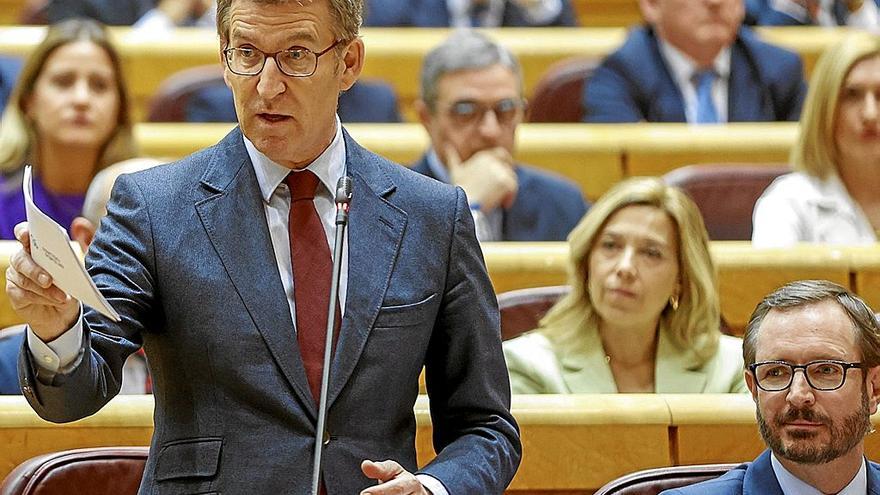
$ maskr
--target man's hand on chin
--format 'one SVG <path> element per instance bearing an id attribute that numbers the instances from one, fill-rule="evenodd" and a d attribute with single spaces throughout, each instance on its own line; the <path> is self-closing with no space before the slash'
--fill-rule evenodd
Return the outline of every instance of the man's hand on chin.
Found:
<path id="1" fill-rule="evenodd" d="M 362 491 L 360 495 L 431 495 L 414 475 L 408 472 L 397 462 L 390 460 L 377 462 L 368 460 L 364 460 L 361 465 L 361 469 L 367 477 L 378 481 L 378 485 Z"/>

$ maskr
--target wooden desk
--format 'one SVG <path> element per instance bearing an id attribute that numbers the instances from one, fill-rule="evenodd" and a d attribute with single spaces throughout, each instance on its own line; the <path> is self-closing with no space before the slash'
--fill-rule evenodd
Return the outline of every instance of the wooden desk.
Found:
<path id="1" fill-rule="evenodd" d="M 640 175 L 661 175 L 683 165 L 698 163 L 754 163 L 774 165 L 785 161 L 796 136 L 796 123 L 735 123 L 698 130 L 686 124 L 522 124 L 517 131 L 516 160 L 569 177 L 579 185 L 589 199 L 595 200 L 624 177 Z M 232 124 L 136 124 L 135 135 L 143 153 L 152 156 L 178 158 L 217 142 L 232 128 Z M 429 138 L 420 124 L 351 124 L 345 126 L 361 145 L 394 161 L 405 164 L 415 162 L 429 146 Z"/>
<path id="2" fill-rule="evenodd" d="M 139 119 L 145 115 L 147 102 L 162 81 L 174 72 L 197 65 L 219 63 L 219 43 L 215 32 L 195 28 L 181 28 L 163 39 L 133 36 L 129 28 L 113 28 L 112 32 L 118 44 L 123 66 L 135 107 L 134 116 Z M 489 35 L 508 47 L 519 59 L 523 67 L 525 95 L 530 96 L 537 82 L 551 64 L 571 56 L 601 58 L 620 46 L 626 35 L 626 28 L 594 28 L 509 28 L 486 30 Z M 407 120 L 416 121 L 412 103 L 418 95 L 419 73 L 424 54 L 448 35 L 448 29 L 394 28 L 365 28 L 362 33 L 367 53 L 363 76 L 385 79 L 396 88 Z M 843 36 L 846 30 L 809 27 L 789 27 L 785 28 L 762 28 L 758 30 L 761 36 L 800 53 L 809 70 L 824 47 Z M 0 53 L 25 54 L 44 37 L 45 28 L 32 26 L 7 26 L 0 29 Z"/>
<path id="3" fill-rule="evenodd" d="M 572 4 L 581 27 L 627 27 L 642 23 L 642 16 L 637 0 L 572 0 Z"/>
<path id="4" fill-rule="evenodd" d="M 21 13 L 25 4 L 25 0 L 0 0 L 0 25 L 10 25 L 15 24 L 18 22 Z"/>
<path id="5" fill-rule="evenodd" d="M 632 471 L 671 464 L 668 446 L 669 411 L 661 397 L 650 395 L 609 395 L 605 396 L 520 396 L 513 399 L 513 410 L 522 431 L 524 457 L 521 467 L 510 488 L 513 493 L 531 490 L 595 490 L 609 480 Z M 22 397 L 0 396 L 0 462 L 0 479 L 24 460 L 43 453 L 73 448 L 120 445 L 149 445 L 153 427 L 153 400 L 151 396 L 121 396 L 114 399 L 95 416 L 67 424 L 48 423 L 37 417 Z M 420 466 L 426 463 L 433 457 L 430 420 L 426 397 L 422 395 L 417 402 L 415 411 L 418 427 L 416 443 Z"/>

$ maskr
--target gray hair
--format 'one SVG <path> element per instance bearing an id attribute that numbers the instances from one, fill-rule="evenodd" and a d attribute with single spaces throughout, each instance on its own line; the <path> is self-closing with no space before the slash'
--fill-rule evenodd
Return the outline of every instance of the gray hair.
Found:
<path id="1" fill-rule="evenodd" d="M 110 197 L 112 188 L 116 180 L 120 175 L 140 171 L 163 163 L 163 161 L 155 158 L 133 158 L 109 166 L 101 171 L 92 179 L 85 196 L 81 215 L 97 226 L 107 213 L 106 207 Z"/>
<path id="2" fill-rule="evenodd" d="M 480 33 L 470 29 L 460 29 L 455 31 L 442 43 L 428 52 L 424 60 L 421 72 L 421 98 L 432 112 L 434 111 L 438 95 L 438 84 L 440 79 L 448 73 L 457 71 L 482 69 L 498 64 L 510 69 L 517 77 L 518 84 L 522 94 L 522 71 L 519 63 L 515 57 L 509 50 Z"/>
<path id="3" fill-rule="evenodd" d="M 874 313 L 863 300 L 838 284 L 823 280 L 803 280 L 786 284 L 765 297 L 756 307 L 747 326 L 743 342 L 743 359 L 746 367 L 755 363 L 757 349 L 756 346 L 759 328 L 764 318 L 771 309 L 781 310 L 813 304 L 828 300 L 836 301 L 850 318 L 854 328 L 865 368 L 870 368 L 880 365 L 880 328 Z"/>
<path id="4" fill-rule="evenodd" d="M 363 16 L 364 0 L 327 0 L 330 5 L 330 9 L 335 21 L 331 29 L 335 37 L 339 40 L 349 41 L 358 37 Z M 222 44 L 226 44 L 229 38 L 230 10 L 234 0 L 218 0 L 216 13 L 217 30 Z M 248 0 L 258 4 L 279 4 L 291 2 L 295 2 L 301 5 L 315 0 Z"/>

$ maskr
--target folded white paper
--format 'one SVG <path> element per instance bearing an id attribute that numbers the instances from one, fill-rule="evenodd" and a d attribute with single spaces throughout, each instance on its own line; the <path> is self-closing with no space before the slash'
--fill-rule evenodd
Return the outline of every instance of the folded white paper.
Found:
<path id="1" fill-rule="evenodd" d="M 114 321 L 120 321 L 120 317 L 101 294 L 88 274 L 76 253 L 71 246 L 69 236 L 66 230 L 43 212 L 34 204 L 32 196 L 32 175 L 31 166 L 26 166 L 24 174 L 23 187 L 30 238 L 31 255 L 35 262 L 50 274 L 56 286 L 74 298 L 91 307 Z"/>

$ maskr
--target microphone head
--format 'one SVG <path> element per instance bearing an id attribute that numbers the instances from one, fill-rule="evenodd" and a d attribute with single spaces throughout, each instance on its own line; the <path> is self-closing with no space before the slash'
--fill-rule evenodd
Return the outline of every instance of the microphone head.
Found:
<path id="1" fill-rule="evenodd" d="M 350 202 L 352 193 L 352 179 L 348 176 L 341 176 L 337 183 L 335 198 L 335 202 L 338 204 L 347 204 Z"/>

